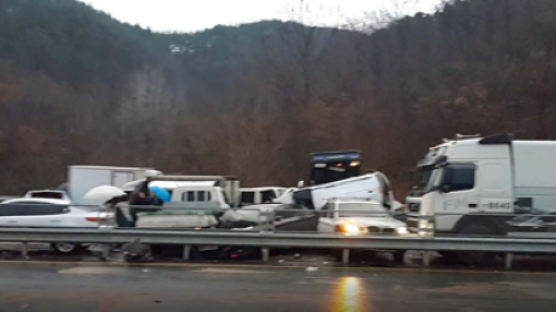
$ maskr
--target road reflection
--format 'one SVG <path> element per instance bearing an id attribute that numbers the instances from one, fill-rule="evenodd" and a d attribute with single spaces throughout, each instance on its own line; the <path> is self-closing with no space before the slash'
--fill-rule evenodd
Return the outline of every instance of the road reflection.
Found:
<path id="1" fill-rule="evenodd" d="M 366 311 L 372 311 L 372 307 L 369 302 L 367 302 L 365 286 L 364 285 L 362 279 L 355 277 L 341 277 L 332 292 L 331 311 L 336 312 Z"/>

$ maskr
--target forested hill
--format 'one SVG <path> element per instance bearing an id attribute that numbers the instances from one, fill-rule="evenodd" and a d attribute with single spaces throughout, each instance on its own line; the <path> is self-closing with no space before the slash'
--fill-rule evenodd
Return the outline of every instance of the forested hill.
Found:
<path id="1" fill-rule="evenodd" d="M 168 172 L 240 175 L 244 183 L 253 185 L 274 184 L 292 185 L 308 176 L 308 152 L 352 148 L 362 150 L 366 167 L 387 172 L 401 197 L 411 182 L 409 171 L 429 146 L 457 133 L 484 133 L 512 132 L 521 138 L 556 139 L 556 2 L 552 0 L 479 0 L 455 1 L 436 14 L 407 17 L 371 34 L 269 21 L 233 27 L 218 27 L 194 34 L 160 34 L 121 23 L 74 0 L 0 0 L 0 162 L 0 194 L 19 193 L 30 188 L 55 186 L 65 180 L 66 166 L 72 164 L 103 164 L 153 166 Z"/>

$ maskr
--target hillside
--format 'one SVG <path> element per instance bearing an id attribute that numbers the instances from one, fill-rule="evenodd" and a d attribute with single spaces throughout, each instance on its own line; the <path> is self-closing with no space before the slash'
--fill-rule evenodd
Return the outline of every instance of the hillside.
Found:
<path id="1" fill-rule="evenodd" d="M 0 158 L 5 168 L 0 173 L 0 194 L 19 193 L 29 188 L 54 186 L 64 181 L 68 164 L 108 164 L 152 166 L 171 172 L 240 175 L 247 184 L 291 184 L 308 177 L 308 152 L 348 148 L 361 149 L 367 167 L 384 171 L 391 177 L 400 198 L 410 185 L 412 176 L 408 172 L 429 146 L 457 133 L 480 133 L 513 132 L 521 138 L 556 139 L 556 128 L 551 126 L 556 120 L 556 2 L 549 0 L 478 0 L 456 1 L 434 15 L 418 15 L 400 20 L 372 34 L 270 21 L 231 27 L 220 27 L 193 34 L 159 34 L 121 23 L 74 0 L 0 0 Z"/>

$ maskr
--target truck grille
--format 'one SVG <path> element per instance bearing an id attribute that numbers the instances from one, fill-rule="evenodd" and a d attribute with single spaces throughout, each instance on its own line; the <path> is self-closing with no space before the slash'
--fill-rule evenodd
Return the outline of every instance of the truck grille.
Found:
<path id="1" fill-rule="evenodd" d="M 408 210 L 408 211 L 413 212 L 419 212 L 420 208 L 420 203 L 409 203 L 407 204 Z"/>

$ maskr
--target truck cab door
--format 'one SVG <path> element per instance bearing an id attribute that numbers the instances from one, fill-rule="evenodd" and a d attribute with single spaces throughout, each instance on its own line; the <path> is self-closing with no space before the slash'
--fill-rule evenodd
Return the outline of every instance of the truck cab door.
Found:
<path id="1" fill-rule="evenodd" d="M 475 163 L 469 162 L 464 162 L 460 163 L 450 163 L 443 168 L 443 174 L 439 189 L 438 201 L 435 203 L 439 209 L 436 210 L 435 226 L 435 230 L 441 232 L 449 232 L 453 231 L 458 221 L 464 216 L 476 210 L 479 206 L 480 193 L 477 184 L 477 175 L 478 167 Z"/>

